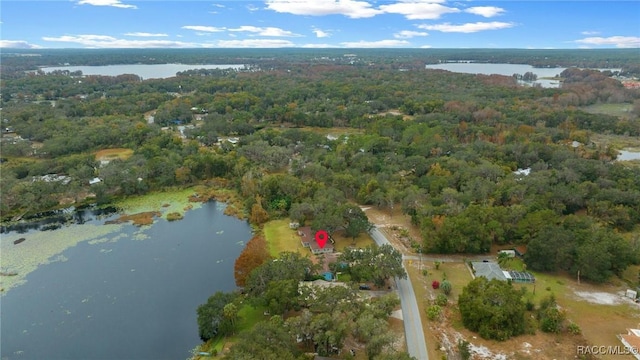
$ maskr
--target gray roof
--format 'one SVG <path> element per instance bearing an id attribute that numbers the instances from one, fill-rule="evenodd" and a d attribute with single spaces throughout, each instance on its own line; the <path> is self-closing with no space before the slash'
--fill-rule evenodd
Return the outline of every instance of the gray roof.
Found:
<path id="1" fill-rule="evenodd" d="M 505 273 L 496 262 L 472 262 L 472 265 L 475 272 L 475 277 L 483 276 L 489 280 L 496 279 L 503 281 L 506 281 L 508 278 Z"/>

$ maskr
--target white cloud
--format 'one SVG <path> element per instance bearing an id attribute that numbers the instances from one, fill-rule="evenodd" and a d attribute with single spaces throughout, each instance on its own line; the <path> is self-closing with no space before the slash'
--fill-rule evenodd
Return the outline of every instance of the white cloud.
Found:
<path id="1" fill-rule="evenodd" d="M 225 8 L 225 5 L 216 3 L 213 3 L 215 4 L 211 4 L 214 6 L 220 8 Z"/>
<path id="2" fill-rule="evenodd" d="M 586 36 L 592 35 L 596 35 L 600 33 L 599 31 L 582 31 L 581 34 L 584 35 L 588 35 Z"/>
<path id="3" fill-rule="evenodd" d="M 246 7 L 250 12 L 254 12 L 260 10 L 260 8 L 252 4 L 247 5 Z"/>
<path id="4" fill-rule="evenodd" d="M 622 36 L 614 36 L 610 37 L 590 37 L 574 41 L 577 43 L 581 44 L 601 46 L 608 45 L 612 45 L 618 48 L 640 48 L 640 37 Z"/>
<path id="5" fill-rule="evenodd" d="M 169 35 L 162 33 L 157 33 L 137 32 L 130 32 L 132 33 L 127 33 L 123 34 L 126 36 L 143 37 L 166 37 Z"/>
<path id="6" fill-rule="evenodd" d="M 438 1 L 407 0 L 409 1 L 403 1 L 393 4 L 380 6 L 381 10 L 387 13 L 391 13 L 404 15 L 408 20 L 435 19 L 440 18 L 443 14 L 460 12 L 460 9 L 445 6 L 437 3 L 442 1 Z"/>
<path id="7" fill-rule="evenodd" d="M 430 45 L 423 45 L 421 46 L 420 47 L 420 48 L 424 48 L 424 49 L 428 48 L 432 48 L 432 46 Z"/>
<path id="8" fill-rule="evenodd" d="M 246 32 L 253 33 L 260 36 L 283 37 L 296 37 L 300 35 L 279 28 L 273 27 L 265 27 L 245 26 L 241 26 L 237 28 L 231 28 L 227 30 L 234 32 Z"/>
<path id="9" fill-rule="evenodd" d="M 124 8 L 137 9 L 137 6 L 133 5 L 125 4 L 121 3 L 120 0 L 79 0 L 78 3 L 80 5 L 106 6 L 121 8 Z"/>
<path id="10" fill-rule="evenodd" d="M 182 29 L 192 30 L 202 32 L 222 32 L 226 30 L 226 28 L 222 27 L 223 28 L 209 26 L 189 25 L 187 26 L 183 26 Z"/>
<path id="11" fill-rule="evenodd" d="M 403 40 L 380 40 L 378 41 L 368 41 L 346 42 L 342 42 L 341 45 L 348 48 L 375 48 L 396 47 L 400 47 L 405 46 L 411 44 L 407 41 Z"/>
<path id="12" fill-rule="evenodd" d="M 273 48 L 292 47 L 296 46 L 293 43 L 287 40 L 275 39 L 245 39 L 243 40 L 221 40 L 217 42 L 218 47 L 229 48 Z"/>
<path id="13" fill-rule="evenodd" d="M 426 32 L 412 31 L 408 30 L 404 30 L 394 34 L 395 39 L 396 38 L 410 38 L 422 36 L 426 36 L 430 35 Z"/>
<path id="14" fill-rule="evenodd" d="M 338 14 L 346 16 L 350 18 L 368 18 L 383 13 L 381 10 L 373 8 L 369 2 L 356 0 L 266 0 L 267 9 L 282 13 L 288 13 L 296 15 L 309 15 L 313 16 L 334 15 Z"/>
<path id="15" fill-rule="evenodd" d="M 28 43 L 27 41 L 19 40 L 0 40 L 0 48 L 6 48 L 27 49 L 37 49 L 42 47 L 40 46 Z"/>
<path id="16" fill-rule="evenodd" d="M 454 25 L 449 23 L 438 24 L 432 25 L 419 25 L 418 28 L 437 31 L 446 32 L 472 33 L 481 31 L 502 29 L 509 28 L 516 26 L 512 23 L 500 22 L 478 22 L 474 23 L 467 23 L 458 25 Z"/>
<path id="17" fill-rule="evenodd" d="M 482 16 L 487 18 L 495 16 L 501 15 L 506 11 L 503 9 L 498 7 L 490 6 L 480 6 L 476 7 L 471 7 L 467 9 L 464 10 L 465 12 L 473 14 Z"/>
<path id="18" fill-rule="evenodd" d="M 330 37 L 331 35 L 329 31 L 322 30 L 317 28 L 313 28 L 312 30 L 318 38 L 321 38 Z"/>
<path id="19" fill-rule="evenodd" d="M 336 45 L 328 44 L 305 44 L 300 47 L 305 48 L 334 48 L 338 47 Z"/>
<path id="20" fill-rule="evenodd" d="M 43 41 L 55 42 L 72 43 L 79 44 L 87 48 L 178 48 L 201 47 L 207 46 L 202 44 L 165 40 L 135 40 L 121 39 L 105 35 L 64 35 L 66 36 L 54 37 L 43 37 Z"/>

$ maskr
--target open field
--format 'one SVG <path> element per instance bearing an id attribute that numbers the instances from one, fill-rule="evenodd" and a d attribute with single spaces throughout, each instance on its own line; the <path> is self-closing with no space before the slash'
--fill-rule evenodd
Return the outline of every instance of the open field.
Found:
<path id="1" fill-rule="evenodd" d="M 586 112 L 597 114 L 602 114 L 620 117 L 626 117 L 628 118 L 634 116 L 631 112 L 633 108 L 632 104 L 623 103 L 623 104 L 618 103 L 614 104 L 596 104 L 587 106 L 582 108 Z"/>
<path id="2" fill-rule="evenodd" d="M 134 151 L 132 149 L 122 148 L 115 148 L 111 149 L 105 149 L 97 151 L 95 155 L 96 156 L 96 160 L 101 161 L 101 160 L 108 161 L 117 159 L 124 160 L 128 159 L 132 155 Z"/>
<path id="3" fill-rule="evenodd" d="M 309 250 L 301 245 L 299 234 L 294 230 L 289 228 L 289 219 L 280 219 L 278 220 L 272 220 L 264 224 L 264 233 L 268 244 L 270 256 L 277 257 L 280 252 L 287 251 L 292 251 L 297 252 L 305 256 L 311 254 Z M 353 246 L 361 248 L 375 243 L 368 234 L 363 233 L 356 237 L 355 242 L 349 237 L 343 237 L 343 231 L 337 231 L 333 237 L 335 241 L 334 247 L 337 252 L 343 251 L 346 247 Z"/>
<path id="4" fill-rule="evenodd" d="M 264 232 L 269 252 L 272 257 L 277 257 L 279 253 L 286 251 L 297 252 L 304 256 L 310 254 L 309 250 L 303 247 L 295 230 L 289 228 L 289 223 L 288 219 L 281 219 L 277 220 L 272 220 L 264 224 Z"/>
<path id="5" fill-rule="evenodd" d="M 334 234 L 333 238 L 335 241 L 334 247 L 336 252 L 342 252 L 346 248 L 352 246 L 358 248 L 363 248 L 368 246 L 374 244 L 374 242 L 370 236 L 366 233 L 362 233 L 353 241 L 351 237 L 345 237 L 343 231 L 338 231 Z"/>
<path id="6" fill-rule="evenodd" d="M 592 141 L 599 145 L 607 145 L 619 150 L 627 148 L 636 149 L 640 149 L 640 138 L 632 136 L 616 135 L 606 134 L 608 135 L 600 134 L 592 134 L 591 137 Z"/>

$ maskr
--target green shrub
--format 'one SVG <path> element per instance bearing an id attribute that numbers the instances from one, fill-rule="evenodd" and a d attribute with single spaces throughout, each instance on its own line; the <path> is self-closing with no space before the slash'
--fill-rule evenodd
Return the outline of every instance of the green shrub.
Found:
<path id="1" fill-rule="evenodd" d="M 183 219 L 183 215 L 181 213 L 175 212 L 171 212 L 173 213 L 168 213 L 166 218 L 167 218 L 168 221 L 175 221 Z"/>
<path id="2" fill-rule="evenodd" d="M 452 291 L 452 287 L 451 283 L 447 280 L 443 280 L 440 285 L 440 287 L 446 296 L 450 295 L 451 291 Z"/>
<path id="3" fill-rule="evenodd" d="M 442 308 L 438 305 L 431 305 L 433 306 L 429 306 L 426 310 L 428 319 L 432 321 L 439 319 L 442 313 Z"/>
<path id="4" fill-rule="evenodd" d="M 435 301 L 436 304 L 442 307 L 447 305 L 448 301 L 447 296 L 443 294 L 438 294 Z"/>
<path id="5" fill-rule="evenodd" d="M 576 323 L 572 322 L 571 321 L 567 328 L 568 332 L 573 335 L 577 335 L 581 334 L 581 329 Z"/>

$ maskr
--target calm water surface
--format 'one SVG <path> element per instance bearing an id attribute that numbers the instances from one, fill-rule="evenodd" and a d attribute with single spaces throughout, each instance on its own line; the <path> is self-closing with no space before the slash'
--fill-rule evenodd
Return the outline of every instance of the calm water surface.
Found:
<path id="1" fill-rule="evenodd" d="M 428 69 L 438 69 L 461 73 L 478 74 L 483 74 L 488 75 L 495 74 L 509 76 L 515 74 L 519 74 L 523 75 L 527 72 L 531 72 L 537 75 L 538 79 L 534 82 L 543 87 L 550 88 L 559 87 L 558 80 L 540 79 L 544 77 L 549 78 L 558 76 L 566 69 L 565 67 L 547 68 L 537 68 L 530 65 L 520 64 L 503 64 L 462 62 L 460 63 L 454 63 L 432 64 L 424 66 Z M 620 71 L 620 69 L 597 69 L 604 70 Z"/>
<path id="2" fill-rule="evenodd" d="M 58 70 L 66 70 L 73 72 L 80 70 L 85 75 L 116 76 L 126 74 L 134 74 L 139 76 L 143 79 L 160 78 L 167 78 L 175 76 L 177 72 L 196 69 L 242 69 L 245 65 L 201 65 L 179 64 L 130 64 L 126 65 L 85 66 L 42 67 L 43 72 L 50 72 Z"/>
<path id="3" fill-rule="evenodd" d="M 0 318 L 2 322 L 0 331 L 2 359 L 185 359 L 199 342 L 195 309 L 216 291 L 234 290 L 233 263 L 252 234 L 247 222 L 223 215 L 223 204 L 212 202 L 187 212 L 183 220 L 174 222 L 162 220 L 144 230 L 128 224 L 120 228 L 121 232 L 112 236 L 113 241 L 93 242 L 82 242 L 62 252 L 63 260 L 41 266 L 26 277 L 27 282 L 10 289 L 1 298 Z M 28 241 L 30 233 L 20 235 Z"/>

